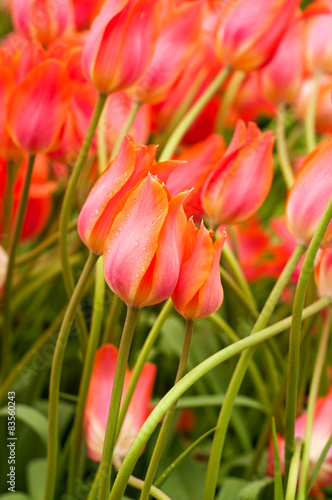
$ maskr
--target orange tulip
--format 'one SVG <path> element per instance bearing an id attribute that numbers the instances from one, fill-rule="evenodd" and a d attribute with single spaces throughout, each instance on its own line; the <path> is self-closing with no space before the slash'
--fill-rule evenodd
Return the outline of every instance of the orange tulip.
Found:
<path id="1" fill-rule="evenodd" d="M 227 2 L 221 7 L 220 22 L 216 38 L 216 46 L 217 52 L 224 64 L 238 70 L 249 72 L 264 66 L 272 57 L 289 22 L 294 15 L 300 0 L 268 0 L 237 0 L 233 2 Z"/>
<path id="2" fill-rule="evenodd" d="M 149 171 L 155 174 L 167 167 L 176 163 L 171 161 L 155 164 L 155 158 L 157 147 L 153 145 L 145 146 L 143 145 L 135 146 L 130 136 L 125 136 L 122 143 L 119 153 L 109 165 L 105 171 L 99 178 L 92 189 L 86 201 L 81 210 L 78 221 L 78 230 L 81 238 L 91 252 L 101 255 L 119 203 L 123 197 L 143 179 L 147 175 Z"/>
<path id="3" fill-rule="evenodd" d="M 87 445 L 88 454 L 91 459 L 97 462 L 101 461 L 105 433 L 110 402 L 114 379 L 115 368 L 118 355 L 117 347 L 107 344 L 99 348 L 96 354 L 88 391 L 84 415 L 84 427 Z M 114 459 L 118 462 L 122 462 L 126 455 L 132 442 L 149 414 L 149 404 L 153 389 L 156 372 L 156 367 L 151 363 L 146 363 L 139 378 L 124 420 L 121 431 L 114 450 Z M 125 395 L 132 374 L 127 366 L 125 375 L 124 388 Z"/>
<path id="4" fill-rule="evenodd" d="M 15 143 L 30 154 L 44 153 L 56 148 L 65 119 L 69 104 L 70 96 L 70 83 L 63 63 L 52 59 L 41 63 L 29 72 L 11 94 L 8 104 L 8 130 Z"/>
<path id="5" fill-rule="evenodd" d="M 194 320 L 206 317 L 216 311 L 221 305 L 223 298 L 223 291 L 220 279 L 219 262 L 222 249 L 226 236 L 226 231 L 213 243 L 212 238 L 213 232 L 209 232 L 202 223 L 199 231 L 195 226 L 191 218 L 188 220 L 185 235 L 185 243 L 184 258 L 182 263 L 178 282 L 172 296 L 172 300 L 175 308 L 185 319 Z"/>
<path id="6" fill-rule="evenodd" d="M 68 0 L 12 0 L 11 4 L 12 10 L 12 17 L 15 29 L 20 33 L 26 37 L 32 37 L 38 39 L 44 45 L 48 44 L 59 35 L 73 28 L 74 15 L 72 1 Z"/>
<path id="7" fill-rule="evenodd" d="M 273 165 L 272 152 L 274 140 L 272 131 L 261 132 L 255 123 L 249 122 L 248 127 L 239 119 L 232 140 L 224 156 L 208 177 L 203 188 L 202 198 L 205 211 L 214 224 L 232 224 L 244 221 L 256 212 L 266 198 L 272 182 L 273 174 Z"/>
<path id="8" fill-rule="evenodd" d="M 183 234 L 186 224 L 186 219 L 182 206 L 185 193 L 181 193 L 172 199 L 163 185 L 150 174 L 123 199 L 118 208 L 104 247 L 104 274 L 109 287 L 130 307 L 142 307 L 155 304 L 168 298 L 172 293 L 178 280 L 183 251 Z"/>
<path id="9" fill-rule="evenodd" d="M 332 298 L 332 249 L 324 249 L 320 254 L 318 260 L 315 270 L 315 279 L 320 296 L 327 296 Z"/>
<path id="10" fill-rule="evenodd" d="M 148 69 L 153 53 L 159 29 L 159 21 L 156 0 L 107 0 L 93 24 L 84 48 L 82 58 L 83 71 L 88 79 L 96 87 L 100 93 L 107 94 L 128 88 L 138 81 Z"/>
<path id="11" fill-rule="evenodd" d="M 332 139 L 327 139 L 319 144 L 307 157 L 303 165 L 297 174 L 294 183 L 291 188 L 288 195 L 286 207 L 286 221 L 289 228 L 295 237 L 298 243 L 306 245 L 309 244 L 331 196 L 332 190 L 331 161 L 332 163 Z M 323 244 L 327 245 L 331 243 L 332 233 L 332 221 L 326 231 L 323 240 Z"/>

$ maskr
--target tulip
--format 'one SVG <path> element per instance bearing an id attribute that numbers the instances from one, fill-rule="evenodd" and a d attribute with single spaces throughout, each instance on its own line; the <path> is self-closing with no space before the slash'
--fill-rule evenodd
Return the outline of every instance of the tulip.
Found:
<path id="1" fill-rule="evenodd" d="M 118 205 L 121 199 L 145 177 L 149 171 L 156 175 L 158 171 L 176 164 L 173 161 L 155 164 L 155 158 L 157 147 L 153 145 L 145 146 L 135 146 L 131 137 L 127 135 L 123 140 L 119 153 L 96 182 L 81 210 L 78 221 L 78 231 L 81 238 L 91 252 L 101 255 Z"/>
<path id="2" fill-rule="evenodd" d="M 216 50 L 224 64 L 238 70 L 250 72 L 263 66 L 271 59 L 290 21 L 294 15 L 299 0 L 250 0 L 243 0 L 235 2 L 227 2 L 221 7 L 220 22 L 216 36 Z"/>
<path id="3" fill-rule="evenodd" d="M 99 348 L 96 354 L 88 391 L 84 416 L 84 429 L 86 438 L 88 455 L 93 460 L 97 462 L 101 461 L 103 445 L 114 378 L 115 368 L 118 355 L 117 347 L 107 344 Z M 127 453 L 132 442 L 149 414 L 149 404 L 153 389 L 156 372 L 156 367 L 151 363 L 146 363 L 143 368 L 127 411 L 114 451 L 114 460 L 121 463 Z M 132 373 L 127 366 L 125 375 L 124 390 L 123 396 L 125 395 Z"/>
<path id="4" fill-rule="evenodd" d="M 306 21 L 305 38 L 305 52 L 307 69 L 313 73 L 316 71 L 321 71 L 325 73 L 332 74 L 332 44 L 331 40 L 332 20 L 332 6 L 331 2 L 324 2 L 324 9 L 320 12 L 313 12 L 313 15 L 310 15 L 310 11 Z M 312 10 L 321 3 L 316 1 L 307 8 L 306 11 Z"/>
<path id="5" fill-rule="evenodd" d="M 171 11 L 168 16 L 164 19 L 162 29 L 158 37 L 152 61 L 146 74 L 129 92 L 135 101 L 153 103 L 161 102 L 165 98 L 190 57 L 199 37 L 201 20 L 201 3 L 197 3 L 185 2 L 177 8 Z"/>
<path id="6" fill-rule="evenodd" d="M 310 452 L 309 450 L 310 463 L 309 467 L 312 472 L 332 432 L 332 421 L 331 417 L 332 407 L 332 388 L 326 396 L 320 398 L 316 401 L 313 424 L 310 442 Z M 310 496 L 322 496 L 321 489 L 332 484 L 332 446 L 331 446 L 320 468 L 312 488 L 310 492 Z M 305 432 L 307 416 L 305 412 L 297 418 L 295 424 L 295 437 L 305 439 Z M 282 475 L 284 472 L 284 457 L 285 441 L 282 436 L 277 435 L 277 443 Z M 267 474 L 273 476 L 274 471 L 273 445 L 271 441 L 269 452 Z"/>
<path id="7" fill-rule="evenodd" d="M 208 316 L 220 308 L 223 298 L 223 291 L 220 279 L 219 263 L 222 249 L 226 236 L 226 231 L 213 243 L 212 238 L 213 232 L 209 232 L 201 222 L 199 231 L 195 226 L 191 218 L 186 226 L 184 258 L 182 263 L 178 282 L 174 291 L 171 297 L 175 308 L 185 319 L 193 321 Z"/>
<path id="8" fill-rule="evenodd" d="M 106 281 L 112 290 L 125 302 L 127 306 L 140 308 L 158 303 L 168 298 L 172 293 L 178 280 L 183 253 L 183 235 L 186 224 L 186 219 L 182 206 L 185 193 L 181 193 L 175 197 L 170 199 L 168 192 L 159 180 L 149 175 L 122 200 L 118 208 L 104 247 L 104 273 Z"/>
<path id="9" fill-rule="evenodd" d="M 15 143 L 30 154 L 44 153 L 56 148 L 65 119 L 69 104 L 70 96 L 70 83 L 63 63 L 52 59 L 43 62 L 29 72 L 11 94 L 8 104 L 8 130 Z"/>
<path id="10" fill-rule="evenodd" d="M 327 139 L 319 144 L 307 157 L 303 165 L 297 174 L 294 183 L 289 192 L 286 205 L 286 221 L 289 228 L 295 237 L 298 243 L 305 245 L 309 244 L 331 196 L 332 190 L 331 161 L 332 163 L 332 139 Z M 327 246 L 330 242 L 332 234 L 332 223 L 330 223 L 325 233 L 323 240 L 323 245 Z"/>
<path id="11" fill-rule="evenodd" d="M 321 75 L 318 83 L 316 107 L 315 120 L 315 128 L 317 132 L 322 134 L 326 133 L 331 134 L 332 130 L 331 94 L 332 84 L 332 76 L 328 75 Z M 308 102 L 316 86 L 314 78 L 308 78 L 301 84 L 300 92 L 294 109 L 297 116 L 303 123 L 305 120 L 306 110 L 308 106 Z"/>
<path id="12" fill-rule="evenodd" d="M 239 119 L 232 140 L 224 156 L 212 171 L 204 184 L 202 196 L 205 211 L 214 224 L 232 224 L 244 221 L 256 212 L 266 198 L 272 182 L 273 174 L 273 163 L 272 152 L 274 140 L 272 131 L 261 132 L 255 123 L 249 122 L 248 127 Z"/>
<path id="13" fill-rule="evenodd" d="M 11 68 L 6 66 L 5 58 L 3 52 L 0 52 L 0 156 L 4 158 L 14 158 L 20 156 L 20 150 L 13 142 L 7 130 L 7 119 L 6 112 L 10 96 L 15 86 L 15 79 Z"/>
<path id="14" fill-rule="evenodd" d="M 210 135 L 207 139 L 189 148 L 176 159 L 181 163 L 171 172 L 166 181 L 166 185 L 173 197 L 186 189 L 194 188 L 186 198 L 184 205 L 185 212 L 188 217 L 193 216 L 195 220 L 200 220 L 204 214 L 201 199 L 201 192 L 205 181 L 209 173 L 219 161 L 225 150 L 225 143 L 223 138 L 217 135 Z M 162 175 L 160 179 L 164 180 Z"/>
<path id="15" fill-rule="evenodd" d="M 73 6 L 71 0 L 12 0 L 12 17 L 15 29 L 21 34 L 27 37 L 32 37 L 37 39 L 44 45 L 48 45 L 54 39 L 61 34 L 73 28 L 73 23 L 74 17 Z"/>
<path id="16" fill-rule="evenodd" d="M 153 53 L 159 29 L 159 22 L 156 0 L 107 0 L 93 24 L 84 48 L 82 58 L 83 71 L 88 79 L 97 89 L 100 93 L 107 94 L 128 88 L 138 81 L 148 69 Z"/>
<path id="17" fill-rule="evenodd" d="M 320 296 L 327 296 L 332 298 L 332 249 L 324 249 L 319 256 L 317 265 L 315 269 L 315 279 Z"/>
<path id="18" fill-rule="evenodd" d="M 304 22 L 300 19 L 295 19 L 289 26 L 287 30 L 284 34 L 279 45 L 270 62 L 261 71 L 260 77 L 261 79 L 261 89 L 265 98 L 273 102 L 293 103 L 297 98 L 304 72 L 304 55 L 303 51 L 304 31 Z"/>

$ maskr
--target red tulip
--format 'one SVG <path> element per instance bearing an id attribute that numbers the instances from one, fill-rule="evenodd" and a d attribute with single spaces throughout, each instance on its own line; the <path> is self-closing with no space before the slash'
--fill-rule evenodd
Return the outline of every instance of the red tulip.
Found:
<path id="1" fill-rule="evenodd" d="M 302 167 L 296 176 L 294 183 L 289 192 L 286 207 L 286 221 L 288 226 L 295 237 L 298 243 L 306 245 L 309 244 L 331 196 L 332 190 L 331 161 L 332 163 L 332 139 L 327 139 L 319 144 L 307 157 Z M 323 244 L 327 245 L 331 243 L 332 231 L 332 221 L 326 231 L 323 240 Z"/>
<path id="2" fill-rule="evenodd" d="M 115 369 L 118 353 L 117 348 L 110 344 L 106 344 L 99 348 L 96 354 L 88 391 L 84 416 L 84 427 L 89 458 L 97 462 L 101 461 L 104 439 L 111 396 L 113 386 Z M 156 372 L 156 367 L 151 363 L 146 363 L 139 378 L 124 420 L 122 428 L 114 450 L 114 459 L 118 462 L 122 462 L 126 455 L 132 442 L 149 414 L 149 404 L 153 389 Z M 123 396 L 125 395 L 131 376 L 131 372 L 127 367 L 125 377 Z"/>
<path id="3" fill-rule="evenodd" d="M 83 51 L 82 62 L 83 70 L 86 76 L 100 93 L 107 94 L 128 88 L 137 82 L 148 69 L 153 53 L 159 30 L 159 20 L 156 0 L 107 0 L 93 24 Z"/>
<path id="4" fill-rule="evenodd" d="M 310 443 L 310 450 L 309 454 L 310 460 L 310 470 L 312 471 L 321 455 L 326 444 L 332 433 L 332 421 L 331 417 L 332 409 L 332 388 L 326 396 L 317 399 L 316 403 Z M 323 496 L 320 489 L 332 484 L 332 446 L 331 446 L 320 468 L 312 488 L 310 492 L 310 496 L 318 497 Z M 304 440 L 307 416 L 305 412 L 297 418 L 295 424 L 295 436 Z M 284 459 L 285 441 L 283 437 L 277 435 L 277 443 L 282 475 L 284 472 Z M 273 476 L 274 471 L 273 445 L 271 441 L 269 452 L 267 474 Z"/>
<path id="5" fill-rule="evenodd" d="M 162 29 L 158 37 L 153 57 L 148 70 L 145 75 L 129 92 L 135 101 L 153 103 L 161 102 L 168 94 L 172 85 L 180 74 L 192 53 L 196 43 L 199 38 L 201 19 L 201 3 L 196 3 L 186 2 L 170 12 L 163 21 Z"/>
<path id="6" fill-rule="evenodd" d="M 8 130 L 15 143 L 30 154 L 44 153 L 56 148 L 68 109 L 70 97 L 70 83 L 64 65 L 58 61 L 51 59 L 41 63 L 29 72 L 11 94 L 8 104 Z"/>
<path id="7" fill-rule="evenodd" d="M 103 252 L 105 242 L 107 237 L 118 206 L 121 199 L 145 177 L 149 171 L 155 174 L 166 167 L 176 163 L 171 161 L 157 164 L 155 162 L 155 158 L 157 147 L 153 145 L 145 146 L 143 145 L 135 146 L 130 136 L 125 136 L 122 143 L 119 153 L 109 165 L 105 171 L 99 178 L 92 189 L 86 201 L 81 210 L 78 221 L 78 230 L 81 238 L 91 252 L 101 255 Z"/>
<path id="8" fill-rule="evenodd" d="M 318 258 L 318 262 L 315 269 L 315 279 L 320 296 L 327 296 L 332 298 L 332 249 L 324 249 L 320 254 Z"/>
<path id="9" fill-rule="evenodd" d="M 142 307 L 158 303 L 168 298 L 172 293 L 178 280 L 183 251 L 183 234 L 186 223 L 186 219 L 182 206 L 185 193 L 180 194 L 170 199 L 168 192 L 160 182 L 149 174 L 144 180 L 125 197 L 117 208 L 114 221 L 112 225 L 104 247 L 104 274 L 109 287 L 130 307 Z"/>
<path id="10" fill-rule="evenodd" d="M 294 15 L 299 0 L 243 0 L 235 2 L 227 2 L 221 7 L 220 22 L 216 38 L 216 47 L 219 55 L 224 64 L 238 70 L 249 72 L 261 67 L 271 59 L 289 22 Z"/>
<path id="11" fill-rule="evenodd" d="M 289 26 L 284 34 L 272 59 L 261 71 L 260 75 L 261 81 L 261 87 L 264 97 L 269 100 L 276 103 L 280 102 L 287 103 L 291 103 L 295 101 L 297 97 L 303 77 L 304 69 L 304 52 L 303 48 L 304 40 L 304 23 L 300 18 L 296 18 Z"/>
<path id="12" fill-rule="evenodd" d="M 212 171 L 204 184 L 202 198 L 205 211 L 214 224 L 232 224 L 241 222 L 247 219 L 256 212 L 266 198 L 272 182 L 273 174 L 273 165 L 272 152 L 274 140 L 272 131 L 261 132 L 255 123 L 249 122 L 248 127 L 239 119 L 232 140 L 224 156 L 219 163 Z"/>
<path id="13" fill-rule="evenodd" d="M 219 262 L 222 249 L 226 236 L 226 231 L 213 243 L 212 238 L 212 233 L 207 230 L 202 223 L 199 231 L 195 226 L 191 218 L 188 220 L 185 236 L 185 251 L 178 282 L 172 296 L 172 300 L 175 308 L 185 319 L 194 320 L 206 317 L 216 311 L 221 305 L 223 298 L 223 291 L 220 279 Z"/>
<path id="14" fill-rule="evenodd" d="M 36 38 L 44 45 L 48 44 L 59 35 L 73 28 L 73 6 L 71 0 L 12 0 L 12 16 L 15 29 L 24 36 Z"/>

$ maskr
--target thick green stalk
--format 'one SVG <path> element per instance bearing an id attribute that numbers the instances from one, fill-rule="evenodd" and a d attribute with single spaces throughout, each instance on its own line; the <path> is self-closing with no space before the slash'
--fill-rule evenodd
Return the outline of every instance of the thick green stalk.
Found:
<path id="1" fill-rule="evenodd" d="M 294 174 L 289 160 L 285 135 L 285 107 L 283 103 L 279 103 L 276 120 L 276 135 L 277 139 L 276 144 L 278 157 L 281 170 L 287 189 L 290 189 L 294 181 Z"/>
<path id="2" fill-rule="evenodd" d="M 96 352 L 99 342 L 104 306 L 104 302 L 105 282 L 103 272 L 103 261 L 101 256 L 98 260 L 96 268 L 96 275 L 94 295 L 93 312 L 91 327 L 83 369 L 76 408 L 71 440 L 71 445 L 69 455 L 68 486 L 68 495 L 74 495 L 79 462 L 79 457 L 81 448 L 82 434 L 82 426 L 85 404 L 91 375 Z"/>
<path id="3" fill-rule="evenodd" d="M 316 400 L 318 396 L 319 386 L 324 365 L 330 333 L 332 314 L 331 308 L 329 308 L 326 317 L 319 345 L 312 378 L 309 394 L 305 435 L 305 438 L 303 448 L 301 469 L 298 493 L 298 500 L 306 500 L 306 493 L 310 459 L 310 450 L 311 436 L 313 424 Z"/>
<path id="4" fill-rule="evenodd" d="M 49 394 L 49 424 L 47 464 L 47 477 L 45 495 L 45 500 L 53 500 L 54 496 L 57 473 L 58 449 L 58 412 L 61 372 L 66 345 L 75 313 L 83 294 L 87 283 L 98 257 L 94 254 L 90 254 L 71 298 L 64 318 L 60 330 L 55 348 L 51 372 Z"/>
<path id="5" fill-rule="evenodd" d="M 133 370 L 127 390 L 122 403 L 117 426 L 117 438 L 119 434 L 131 399 L 144 365 L 155 342 L 166 319 L 174 307 L 170 298 L 165 303 L 145 341 L 141 349 Z"/>
<path id="6" fill-rule="evenodd" d="M 320 72 L 317 70 L 314 75 L 314 84 L 313 88 L 312 93 L 309 97 L 306 110 L 305 117 L 305 136 L 306 140 L 307 152 L 310 153 L 316 146 L 316 113 L 318 93 L 320 78 Z"/>
<path id="7" fill-rule="evenodd" d="M 254 350 L 250 349 L 242 354 L 234 372 L 226 393 L 225 399 L 220 412 L 210 454 L 205 485 L 204 500 L 211 500 L 214 498 L 221 456 L 234 402 L 253 354 Z M 289 280 L 305 249 L 302 245 L 297 245 L 287 264 L 282 272 L 265 304 L 253 329 L 251 335 L 255 334 L 260 330 L 265 327 L 279 299 L 281 294 Z"/>
<path id="8" fill-rule="evenodd" d="M 173 419 L 176 408 L 176 401 L 167 412 L 161 427 L 153 453 L 149 465 L 145 479 L 144 484 L 140 498 L 140 500 L 148 500 L 150 491 L 161 456 Z M 194 321 L 187 320 L 183 345 L 175 381 L 175 384 L 185 375 L 190 348 L 194 325 Z"/>
<path id="9" fill-rule="evenodd" d="M 35 155 L 29 155 L 26 173 L 23 188 L 16 218 L 12 237 L 10 241 L 8 252 L 8 264 L 5 283 L 4 286 L 4 320 L 2 346 L 2 366 L 1 371 L 4 376 L 7 371 L 7 364 L 10 357 L 10 341 L 12 325 L 11 308 L 10 310 L 11 298 L 12 282 L 14 271 L 16 249 L 18 244 L 22 229 L 27 206 L 29 190 L 32 176 Z"/>
<path id="10" fill-rule="evenodd" d="M 307 286 L 314 263 L 314 260 L 332 216 L 332 196 L 328 203 L 308 248 L 301 270 L 294 298 L 292 320 L 289 343 L 289 350 L 287 376 L 285 434 L 285 480 L 287 481 L 289 466 L 294 449 L 294 436 L 297 400 L 299 372 L 301 329 L 301 320 Z"/>
<path id="11" fill-rule="evenodd" d="M 295 448 L 293 457 L 290 464 L 289 479 L 287 483 L 287 487 L 286 491 L 285 500 L 295 500 L 297 483 L 299 474 L 302 444 L 301 439 L 297 439 L 295 443 Z"/>
<path id="12" fill-rule="evenodd" d="M 163 161 L 171 158 L 181 140 L 195 119 L 218 90 L 226 78 L 230 71 L 228 67 L 224 67 L 211 83 L 209 86 L 196 102 L 190 109 L 177 126 L 166 144 L 158 161 Z"/>
<path id="13" fill-rule="evenodd" d="M 130 349 L 139 311 L 139 309 L 134 307 L 128 307 L 126 319 L 121 338 L 116 366 L 115 373 L 106 429 L 103 448 L 102 458 L 100 466 L 99 500 L 107 500 L 109 495 L 111 479 L 112 458 L 116 440 L 116 432 L 124 381 Z"/>
<path id="14" fill-rule="evenodd" d="M 60 234 L 60 253 L 63 272 L 63 277 L 66 290 L 68 297 L 72 295 L 75 285 L 72 270 L 69 262 L 68 249 L 68 227 L 72 204 L 75 193 L 76 186 L 81 172 L 84 165 L 102 112 L 107 98 L 105 94 L 100 94 L 85 138 L 78 156 L 66 190 L 62 205 L 60 216 L 59 230 Z M 84 352 L 87 340 L 87 331 L 83 315 L 79 307 L 77 312 L 78 332 L 80 338 L 81 346 Z"/>
<path id="15" fill-rule="evenodd" d="M 243 71 L 235 71 L 233 74 L 225 92 L 222 98 L 221 108 L 218 114 L 216 132 L 222 134 L 226 125 L 227 118 L 230 110 L 234 102 L 239 91 L 241 85 L 246 75 Z"/>
<path id="16" fill-rule="evenodd" d="M 225 361 L 236 355 L 265 341 L 290 327 L 292 318 L 288 317 L 271 326 L 268 327 L 225 348 L 206 359 L 198 365 L 187 374 L 174 386 L 170 390 L 160 401 L 151 413 L 143 425 L 131 446 L 119 472 L 110 494 L 109 500 L 119 500 L 122 496 L 124 492 L 129 478 L 144 447 L 154 431 L 167 411 L 189 388 L 210 371 Z M 315 314 L 326 307 L 331 303 L 331 299 L 324 297 L 307 308 L 303 310 L 303 319 Z"/>
<path id="17" fill-rule="evenodd" d="M 120 134 L 119 134 L 112 150 L 110 161 L 117 155 L 120 149 L 122 141 L 125 135 L 129 133 L 134 122 L 141 105 L 141 103 L 137 101 L 134 101 L 131 108 L 130 112 L 122 130 Z"/>

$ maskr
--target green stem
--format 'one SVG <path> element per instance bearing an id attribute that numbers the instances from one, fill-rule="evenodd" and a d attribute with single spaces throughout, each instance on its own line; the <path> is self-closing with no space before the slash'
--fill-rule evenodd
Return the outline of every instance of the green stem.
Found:
<path id="1" fill-rule="evenodd" d="M 111 479 L 111 470 L 113 454 L 116 438 L 116 432 L 125 375 L 132 340 L 137 320 L 139 309 L 134 307 L 128 307 L 126 319 L 121 338 L 115 372 L 112 392 L 105 435 L 103 449 L 102 458 L 100 466 L 99 500 L 107 500 L 109 495 Z"/>
<path id="2" fill-rule="evenodd" d="M 133 394 L 144 365 L 155 342 L 166 319 L 169 315 L 173 308 L 172 299 L 168 299 L 159 314 L 141 349 L 133 370 L 127 390 L 122 403 L 117 426 L 117 438 L 119 434 L 128 408 Z"/>
<path id="3" fill-rule="evenodd" d="M 268 327 L 225 348 L 206 359 L 188 373 L 174 386 L 170 390 L 160 401 L 151 413 L 143 425 L 132 444 L 115 481 L 110 495 L 109 500 L 117 500 L 122 498 L 128 480 L 144 447 L 154 431 L 169 408 L 193 385 L 211 370 L 227 360 L 247 349 L 253 347 L 287 329 L 290 327 L 292 318 L 288 317 L 271 326 Z M 303 310 L 303 319 L 315 314 L 332 303 L 330 298 L 324 297 L 307 308 Z"/>
<path id="4" fill-rule="evenodd" d="M 100 474 L 100 464 L 96 473 L 92 484 L 90 490 L 87 500 L 96 500 L 98 495 L 98 489 Z"/>
<path id="5" fill-rule="evenodd" d="M 16 249 L 18 244 L 22 229 L 27 206 L 29 190 L 32 176 L 35 155 L 29 155 L 26 173 L 23 188 L 13 231 L 13 235 L 9 245 L 8 254 L 8 265 L 4 287 L 4 322 L 3 329 L 2 352 L 2 375 L 5 375 L 7 370 L 7 366 L 10 356 L 10 342 L 12 326 L 11 309 L 10 310 L 11 300 L 11 296 L 12 282 L 14 270 Z"/>
<path id="6" fill-rule="evenodd" d="M 314 74 L 314 85 L 312 93 L 309 97 L 306 110 L 305 117 L 305 136 L 306 140 L 307 152 L 310 153 L 316 146 L 316 113 L 318 93 L 320 78 L 320 72 L 316 71 Z"/>
<path id="7" fill-rule="evenodd" d="M 225 269 L 220 265 L 220 273 L 223 286 L 226 285 L 234 292 L 237 297 L 251 314 L 253 315 L 255 319 L 258 317 L 258 312 L 256 306 L 254 308 L 252 302 L 249 298 L 238 285 Z"/>
<path id="8" fill-rule="evenodd" d="M 181 140 L 195 119 L 218 90 L 231 70 L 227 67 L 224 67 L 211 83 L 209 86 L 187 113 L 175 129 L 165 146 L 158 161 L 163 161 L 171 158 Z"/>
<path id="9" fill-rule="evenodd" d="M 223 250 L 223 258 L 230 269 L 234 277 L 240 286 L 247 297 L 249 302 L 251 306 L 252 311 L 258 316 L 257 306 L 251 290 L 238 261 L 234 254 L 228 245 L 224 245 Z"/>
<path id="10" fill-rule="evenodd" d="M 285 107 L 283 103 L 279 103 L 276 120 L 276 134 L 277 140 L 276 144 L 278 157 L 281 170 L 287 189 L 290 189 L 294 181 L 294 174 L 289 160 L 285 135 Z"/>
<path id="11" fill-rule="evenodd" d="M 98 100 L 90 123 L 88 131 L 81 148 L 66 190 L 61 210 L 59 227 L 60 235 L 60 253 L 63 272 L 63 278 L 68 298 L 72 295 L 75 285 L 72 270 L 69 262 L 68 249 L 68 226 L 71 210 L 72 203 L 75 193 L 76 186 L 81 172 L 86 160 L 99 120 L 107 98 L 105 94 L 99 94 Z M 87 331 L 83 315 L 79 307 L 77 312 L 78 332 L 83 352 L 84 352 L 87 340 Z"/>
<path id="12" fill-rule="evenodd" d="M 219 467 L 228 426 L 230 419 L 234 402 L 253 354 L 254 350 L 250 349 L 242 354 L 234 372 L 226 393 L 226 396 L 220 412 L 212 445 L 207 472 L 204 495 L 204 500 L 211 500 L 214 498 L 218 474 Z M 281 274 L 263 308 L 250 335 L 256 334 L 260 330 L 265 327 L 279 299 L 282 292 L 289 280 L 305 249 L 302 245 L 297 245 L 293 253 Z"/>
<path id="13" fill-rule="evenodd" d="M 78 398 L 78 403 L 76 407 L 75 416 L 71 439 L 71 444 L 69 456 L 68 485 L 68 495 L 74 495 L 79 463 L 79 457 L 81 449 L 82 433 L 82 425 L 85 405 L 92 369 L 96 352 L 99 342 L 104 306 L 104 302 L 105 282 L 103 272 L 103 260 L 101 256 L 97 261 L 96 270 L 96 274 L 93 309 L 93 314 L 86 355 L 84 359 L 84 363 Z"/>
<path id="14" fill-rule="evenodd" d="M 119 297 L 114 293 L 111 299 L 111 304 L 106 323 L 102 340 L 102 344 L 115 342 L 113 342 L 115 326 L 117 325 L 122 303 Z"/>
<path id="15" fill-rule="evenodd" d="M 294 454 L 291 461 L 289 473 L 289 479 L 287 484 L 287 488 L 285 498 L 285 500 L 295 500 L 296 490 L 298 480 L 300 465 L 302 443 L 301 439 L 297 439 L 295 443 L 295 447 Z"/>
<path id="16" fill-rule="evenodd" d="M 221 108 L 218 115 L 217 121 L 217 125 L 216 129 L 217 133 L 222 134 L 223 131 L 226 125 L 226 121 L 230 110 L 238 93 L 240 87 L 246 75 L 243 71 L 235 71 L 233 74 L 231 79 L 223 96 Z"/>
<path id="17" fill-rule="evenodd" d="M 85 287 L 96 262 L 98 257 L 94 254 L 90 254 L 71 298 L 64 318 L 60 330 L 55 348 L 51 372 L 49 394 L 49 414 L 48 455 L 47 474 L 45 500 L 53 500 L 57 473 L 58 445 L 58 409 L 60 385 L 61 373 L 64 355 L 67 341 L 75 313 L 84 292 Z"/>
<path id="18" fill-rule="evenodd" d="M 118 153 L 120 149 L 122 141 L 125 135 L 129 133 L 131 129 L 136 117 L 141 105 L 141 103 L 137 101 L 132 102 L 132 106 L 129 114 L 122 130 L 118 136 L 113 148 L 110 160 L 112 160 Z"/>
<path id="19" fill-rule="evenodd" d="M 316 402 L 318 395 L 320 381 L 326 355 L 330 332 L 332 312 L 330 307 L 327 312 L 327 316 L 325 322 L 319 345 L 312 378 L 308 401 L 306 425 L 304 445 L 303 448 L 301 469 L 298 493 L 298 500 L 306 500 L 306 490 L 310 459 L 310 450 L 311 438 Z"/>
<path id="20" fill-rule="evenodd" d="M 302 266 L 295 294 L 293 307 L 292 322 L 289 343 L 289 351 L 287 375 L 285 435 L 285 480 L 287 481 L 289 466 L 294 449 L 294 436 L 297 400 L 299 372 L 300 349 L 301 333 L 301 320 L 307 286 L 314 263 L 314 260 L 328 225 L 332 216 L 332 196 L 326 207 L 323 215 L 318 225 L 310 244 Z"/>
<path id="21" fill-rule="evenodd" d="M 100 117 L 98 129 L 97 145 L 98 165 L 98 174 L 101 175 L 107 167 L 107 145 L 106 138 L 107 134 L 106 123 L 106 119 L 105 119 L 107 108 L 105 105 Z"/>
<path id="22" fill-rule="evenodd" d="M 167 412 L 161 427 L 153 453 L 149 465 L 145 479 L 144 484 L 140 498 L 140 500 L 148 500 L 150 491 L 161 456 L 173 419 L 176 408 L 176 401 Z M 183 345 L 178 368 L 175 381 L 175 385 L 185 374 L 189 355 L 194 325 L 194 321 L 187 320 Z"/>

